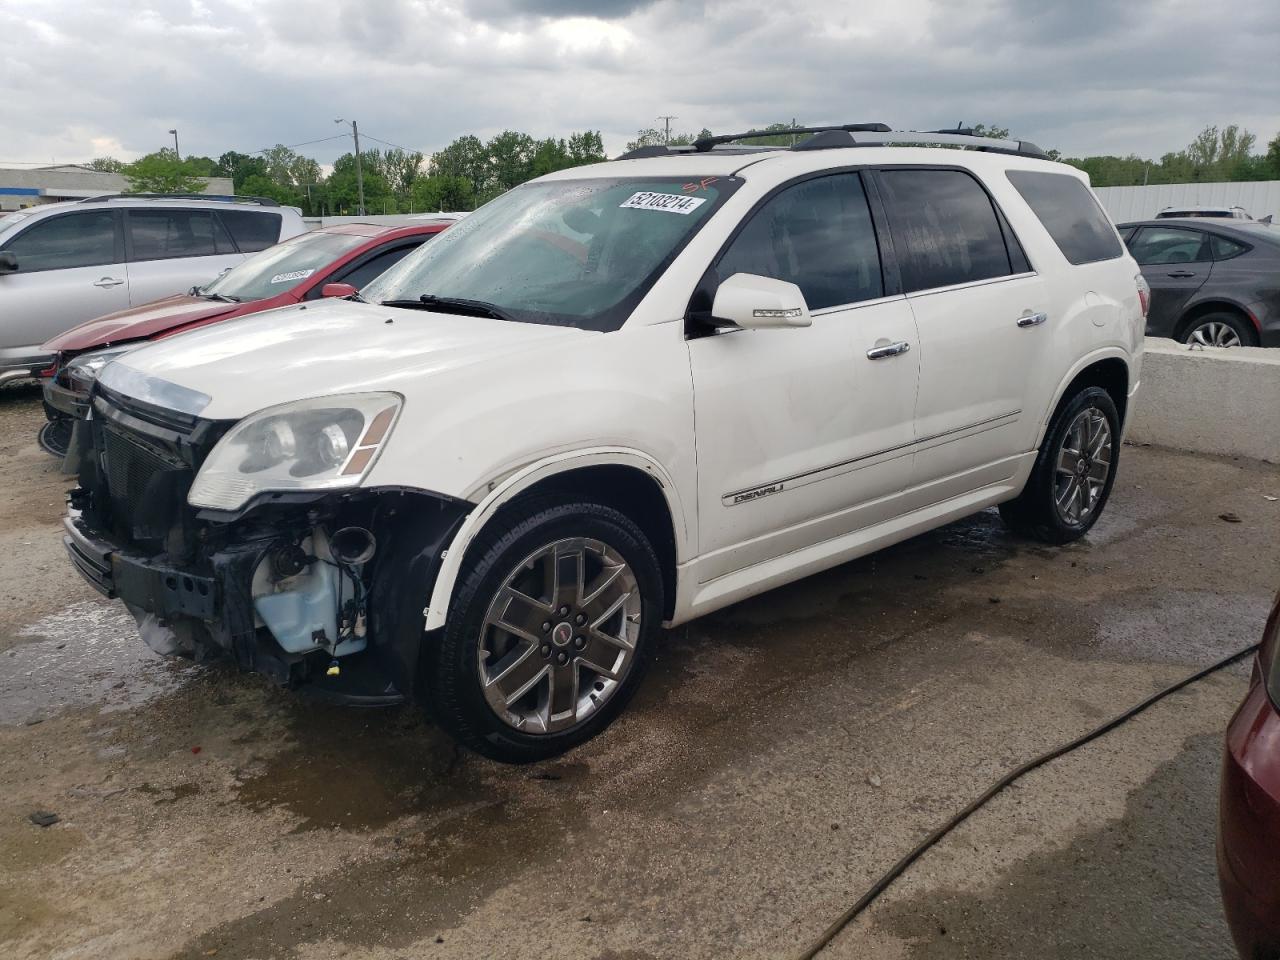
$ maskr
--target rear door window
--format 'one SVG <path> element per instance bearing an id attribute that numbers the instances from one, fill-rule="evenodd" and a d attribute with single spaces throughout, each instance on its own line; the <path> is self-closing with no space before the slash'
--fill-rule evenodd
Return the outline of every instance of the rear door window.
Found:
<path id="1" fill-rule="evenodd" d="M 282 219 L 280 214 L 243 210 L 221 210 L 218 214 L 234 238 L 240 251 L 246 253 L 262 250 L 277 243 L 280 235 Z"/>
<path id="2" fill-rule="evenodd" d="M 152 209 L 131 209 L 127 211 L 127 222 L 131 245 L 131 260 L 138 261 L 199 257 L 233 253 L 235 249 L 229 236 L 210 211 L 156 208 Z"/>
<path id="3" fill-rule="evenodd" d="M 853 172 L 806 180 L 783 189 L 756 211 L 719 260 L 716 270 L 720 282 L 737 273 L 746 273 L 788 281 L 799 286 L 811 310 L 875 299 L 883 295 L 881 267 L 875 233 L 861 178 Z"/>
<path id="4" fill-rule="evenodd" d="M 1041 222 L 1069 263 L 1078 265 L 1112 259 L 1120 256 L 1123 248 L 1109 219 L 1085 184 L 1073 175 L 1023 170 L 1009 170 L 1006 175 Z"/>
<path id="5" fill-rule="evenodd" d="M 1207 235 L 1197 230 L 1168 227 L 1144 227 L 1139 230 L 1129 244 L 1131 253 L 1140 265 L 1160 265 L 1199 262 L 1211 259 L 1208 248 Z"/>
<path id="6" fill-rule="evenodd" d="M 879 177 L 906 292 L 949 286 L 1010 275 L 1014 272 L 995 207 L 984 188 L 967 172 L 942 169 L 881 170 Z"/>
<path id="7" fill-rule="evenodd" d="M 17 257 L 19 271 L 23 273 L 111 264 L 121 260 L 117 253 L 115 213 L 110 210 L 93 210 L 62 215 L 36 222 L 8 242 L 3 249 Z"/>

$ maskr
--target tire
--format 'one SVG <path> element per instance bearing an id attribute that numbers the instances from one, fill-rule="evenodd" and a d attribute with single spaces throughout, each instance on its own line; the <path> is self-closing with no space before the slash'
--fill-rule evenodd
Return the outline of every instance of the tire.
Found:
<path id="1" fill-rule="evenodd" d="M 1180 338 L 1182 343 L 1224 347 L 1239 346 L 1258 346 L 1259 342 L 1257 332 L 1251 323 L 1245 318 L 1235 313 L 1223 311 L 1205 314 L 1194 319 L 1187 324 Z"/>
<path id="2" fill-rule="evenodd" d="M 37 436 L 37 441 L 40 447 L 47 453 L 60 459 L 65 457 L 69 448 L 73 424 L 71 420 L 63 418 L 47 421 L 40 429 Z"/>
<path id="3" fill-rule="evenodd" d="M 657 555 L 639 527 L 617 510 L 597 503 L 530 500 L 505 510 L 468 550 L 442 632 L 423 658 L 428 712 L 459 742 L 487 757 L 507 763 L 528 763 L 556 756 L 600 733 L 622 711 L 642 680 L 663 617 L 663 581 Z"/>
<path id="4" fill-rule="evenodd" d="M 1113 400 L 1103 388 L 1092 386 L 1083 389 L 1061 404 L 1051 423 L 1030 476 L 1021 494 L 1016 499 L 1000 504 L 1002 520 L 1015 532 L 1052 544 L 1064 544 L 1081 538 L 1099 518 L 1111 492 L 1119 464 L 1120 442 L 1119 417 Z M 1103 450 L 1101 431 L 1093 433 L 1100 421 L 1105 423 L 1107 448 Z M 1077 449 L 1083 447 L 1096 446 L 1081 457 Z M 1091 443 L 1082 445 L 1080 439 L 1091 437 Z"/>

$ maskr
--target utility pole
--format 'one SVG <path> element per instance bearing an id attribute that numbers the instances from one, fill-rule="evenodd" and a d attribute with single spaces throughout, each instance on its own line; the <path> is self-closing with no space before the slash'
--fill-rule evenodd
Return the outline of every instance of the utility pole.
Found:
<path id="1" fill-rule="evenodd" d="M 168 131 L 174 138 L 176 160 L 181 163 L 181 157 L 179 148 L 178 131 L 176 128 Z"/>
<path id="2" fill-rule="evenodd" d="M 358 193 L 358 207 L 357 216 L 366 216 L 363 185 L 362 164 L 358 133 L 358 123 L 353 119 L 350 123 L 353 135 Z M 349 122 L 338 118 L 335 123 L 341 124 Z"/>
<path id="3" fill-rule="evenodd" d="M 664 115 L 656 118 L 665 122 L 665 132 L 664 143 L 669 144 L 670 142 L 670 124 L 672 119 L 678 119 L 678 117 L 674 115 Z"/>

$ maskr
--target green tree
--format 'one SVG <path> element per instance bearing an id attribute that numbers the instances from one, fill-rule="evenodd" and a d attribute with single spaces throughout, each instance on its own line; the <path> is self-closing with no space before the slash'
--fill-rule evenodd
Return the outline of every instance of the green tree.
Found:
<path id="1" fill-rule="evenodd" d="M 121 171 L 129 181 L 129 193 L 189 193 L 203 190 L 205 183 L 184 161 L 179 161 L 174 150 L 164 148 L 153 153 L 146 155 L 127 165 Z"/>
<path id="2" fill-rule="evenodd" d="M 664 145 L 688 145 L 703 136 L 710 136 L 710 131 L 705 129 L 698 134 L 684 133 L 673 133 L 668 140 L 664 131 L 653 128 L 646 128 L 638 131 L 636 138 L 626 145 L 627 152 L 647 146 Z"/>
<path id="3" fill-rule="evenodd" d="M 971 128 L 975 135 L 985 137 L 996 139 L 1010 139 L 1010 129 L 982 123 L 972 124 Z"/>
<path id="4" fill-rule="evenodd" d="M 91 159 L 85 166 L 89 169 L 99 172 L 114 173 L 120 173 L 124 170 L 125 164 L 119 160 L 109 156 Z"/>
<path id="5" fill-rule="evenodd" d="M 418 178 L 414 181 L 411 191 L 410 208 L 411 212 L 464 211 L 473 209 L 475 205 L 475 195 L 471 181 L 461 176 L 432 175 Z"/>
<path id="6" fill-rule="evenodd" d="M 516 131 L 507 130 L 493 137 L 485 146 L 488 159 L 491 179 L 481 196 L 486 200 L 527 180 L 532 176 L 532 166 L 537 147 L 535 141 L 527 134 Z"/>
<path id="7" fill-rule="evenodd" d="M 424 155 L 417 151 L 406 151 L 399 148 L 387 149 L 383 157 L 384 173 L 399 203 L 405 204 L 411 196 L 415 182 L 423 175 Z"/>
<path id="8" fill-rule="evenodd" d="M 478 196 L 484 192 L 489 182 L 489 161 L 487 152 L 482 141 L 474 135 L 468 135 L 459 138 L 432 156 L 429 166 L 431 176 L 458 177 L 466 179 L 471 185 L 473 195 Z"/>
<path id="9" fill-rule="evenodd" d="M 571 133 L 566 144 L 566 149 L 572 166 L 601 162 L 607 159 L 600 131 L 589 131 Z"/>
<path id="10" fill-rule="evenodd" d="M 260 156 L 253 156 L 231 151 L 224 153 L 218 158 L 215 175 L 228 177 L 232 178 L 234 190 L 240 192 L 246 179 L 256 175 L 267 176 L 267 168 L 265 160 Z"/>
<path id="11" fill-rule="evenodd" d="M 264 174 L 252 174 L 244 180 L 238 194 L 245 196 L 254 196 L 267 197 L 285 205 L 306 207 L 305 195 L 292 186 L 281 185 L 272 178 Z"/>

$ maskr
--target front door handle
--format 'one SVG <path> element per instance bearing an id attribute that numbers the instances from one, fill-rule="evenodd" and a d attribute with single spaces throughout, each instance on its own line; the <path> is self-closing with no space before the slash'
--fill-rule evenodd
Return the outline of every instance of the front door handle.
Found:
<path id="1" fill-rule="evenodd" d="M 1193 278 L 1197 275 L 1193 272 L 1180 270 L 1168 273 L 1168 276 L 1172 278 L 1185 279 Z"/>
<path id="2" fill-rule="evenodd" d="M 125 280 L 108 277 L 104 277 L 92 284 L 96 287 L 105 288 L 117 286 L 123 284 Z"/>
<path id="3" fill-rule="evenodd" d="M 901 341 L 890 344 L 871 348 L 866 353 L 867 359 L 876 360 L 901 355 L 909 351 L 910 347 L 909 343 L 905 341 Z"/>
<path id="4" fill-rule="evenodd" d="M 1045 323 L 1048 318 L 1047 313 L 1039 312 L 1038 313 L 1028 314 L 1021 317 L 1016 321 L 1018 327 L 1030 327 L 1039 325 Z"/>

